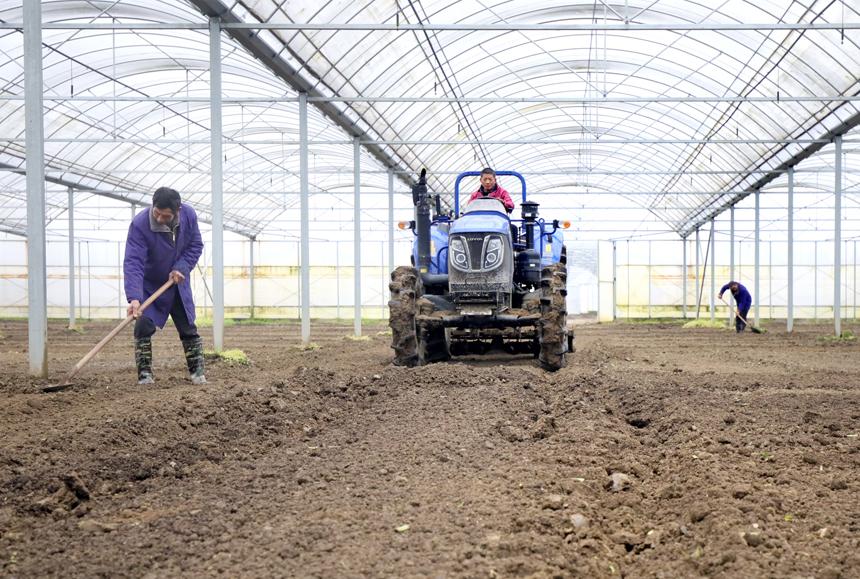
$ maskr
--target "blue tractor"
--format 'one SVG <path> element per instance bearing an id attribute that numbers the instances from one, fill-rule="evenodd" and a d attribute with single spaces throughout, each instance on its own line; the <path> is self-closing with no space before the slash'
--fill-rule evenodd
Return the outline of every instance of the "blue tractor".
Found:
<path id="1" fill-rule="evenodd" d="M 566 254 L 562 228 L 570 225 L 557 220 L 548 222 L 538 216 L 538 204 L 527 200 L 525 178 L 515 171 L 501 171 L 496 174 L 518 177 L 522 186 L 521 219 L 510 219 L 501 201 L 488 197 L 474 199 L 460 214 L 459 189 L 461 180 L 480 173 L 467 171 L 456 176 L 453 214 L 443 214 L 439 197 L 428 194 L 425 169 L 418 180 L 411 188 L 416 219 L 400 224 L 412 230 L 415 236 L 410 266 L 399 266 L 391 273 L 389 311 L 395 365 L 414 366 L 448 360 L 453 356 L 485 353 L 495 350 L 534 355 L 545 369 L 555 371 L 565 366 L 567 354 L 573 352 L 573 332 L 567 328 L 566 299 Z"/>

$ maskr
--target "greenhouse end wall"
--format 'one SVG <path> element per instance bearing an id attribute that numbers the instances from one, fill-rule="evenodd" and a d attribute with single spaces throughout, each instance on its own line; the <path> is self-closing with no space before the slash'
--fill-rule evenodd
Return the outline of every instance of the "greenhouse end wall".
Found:
<path id="1" fill-rule="evenodd" d="M 568 242 L 568 313 L 593 317 L 600 309 L 601 321 L 676 318 L 684 317 L 684 274 L 682 241 L 629 241 L 614 242 L 580 242 Z M 298 242 L 255 241 L 254 292 L 252 305 L 249 241 L 225 242 L 225 276 L 225 317 L 234 318 L 298 319 L 301 306 Z M 75 319 L 118 319 L 126 316 L 122 274 L 123 242 L 83 241 L 75 242 Z M 312 259 L 321 262 L 310 267 L 311 317 L 352 319 L 354 315 L 354 255 L 351 243 L 331 242 L 318 245 Z M 795 245 L 793 316 L 798 319 L 833 319 L 833 284 L 832 245 L 821 242 L 800 242 Z M 688 318 L 711 316 L 712 293 L 732 278 L 728 243 L 715 243 L 717 263 L 713 267 L 701 252 L 697 276 L 692 242 L 688 249 L 686 308 Z M 767 242 L 760 246 L 759 317 L 782 319 L 788 315 L 788 270 L 785 243 Z M 386 241 L 363 244 L 361 274 L 362 318 L 387 319 L 389 268 Z M 8 262 L 0 267 L 0 317 L 27 317 L 26 241 L 22 240 L 1 240 L 0 249 Z M 48 315 L 52 318 L 70 317 L 68 242 L 52 241 L 48 243 Z M 857 274 L 854 241 L 845 242 L 842 253 L 846 263 L 841 267 L 843 319 L 858 317 Z M 210 256 L 206 252 L 190 278 L 200 318 L 211 318 L 212 302 Z M 736 243 L 734 278 L 755 291 L 752 242 Z M 396 261 L 408 263 L 409 243 L 395 243 Z M 715 317 L 729 317 L 729 308 L 713 296 Z"/>

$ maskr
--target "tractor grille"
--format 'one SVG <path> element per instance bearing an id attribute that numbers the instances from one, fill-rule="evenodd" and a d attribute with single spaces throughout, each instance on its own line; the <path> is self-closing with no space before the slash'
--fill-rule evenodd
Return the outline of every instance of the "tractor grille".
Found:
<path id="1" fill-rule="evenodd" d="M 466 235 L 465 237 L 470 258 L 470 268 L 473 270 L 478 270 L 482 269 L 483 249 L 485 238 L 484 236 L 476 235 Z"/>

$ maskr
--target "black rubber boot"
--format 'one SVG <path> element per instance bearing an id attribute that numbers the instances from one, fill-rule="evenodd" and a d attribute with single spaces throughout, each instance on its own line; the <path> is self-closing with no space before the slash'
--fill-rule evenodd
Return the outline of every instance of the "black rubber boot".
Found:
<path id="1" fill-rule="evenodd" d="M 199 337 L 182 340 L 184 350 L 188 369 L 191 376 L 192 383 L 197 384 L 206 384 L 204 359 L 202 338 Z"/>
<path id="2" fill-rule="evenodd" d="M 154 383 L 154 378 L 152 370 L 152 348 L 151 337 L 135 338 L 135 358 L 138 376 L 138 384 L 150 384 Z"/>

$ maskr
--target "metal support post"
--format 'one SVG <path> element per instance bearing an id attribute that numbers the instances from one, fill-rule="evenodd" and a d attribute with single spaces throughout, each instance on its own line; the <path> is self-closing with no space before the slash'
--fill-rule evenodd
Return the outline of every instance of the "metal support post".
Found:
<path id="1" fill-rule="evenodd" d="M 794 315 L 794 207 L 794 167 L 790 167 L 788 171 L 788 197 L 787 242 L 788 246 L 787 251 L 787 307 L 786 330 L 789 334 L 793 331 Z"/>
<path id="2" fill-rule="evenodd" d="M 122 243 L 117 240 L 117 279 L 118 301 L 118 319 L 123 320 L 126 316 L 123 297 L 123 264 Z"/>
<path id="3" fill-rule="evenodd" d="M 769 277 L 768 282 L 769 290 L 768 288 L 769 297 L 768 301 L 769 319 L 773 319 L 773 267 L 772 240 L 768 240 L 768 246 L 769 260 L 768 267 Z"/>
<path id="4" fill-rule="evenodd" d="M 41 2 L 32 0 L 23 2 L 23 24 L 25 103 L 27 214 L 28 296 L 28 337 L 29 371 L 33 377 L 48 377 L 47 353 L 47 284 L 46 261 L 46 234 L 45 230 L 46 210 L 44 158 L 43 91 L 42 61 Z"/>
<path id="5" fill-rule="evenodd" d="M 652 308 L 651 304 L 652 292 L 652 278 L 651 274 L 652 264 L 652 240 L 648 240 L 648 299 L 647 310 L 649 320 L 652 316 Z"/>
<path id="6" fill-rule="evenodd" d="M 754 318 L 757 325 L 761 323 L 760 308 L 760 189 L 756 189 L 754 194 L 755 206 L 754 229 L 754 300 L 755 314 Z"/>
<path id="7" fill-rule="evenodd" d="M 687 247 L 688 243 L 686 238 L 682 238 L 682 248 L 683 258 L 682 273 L 682 318 L 687 319 L 687 302 L 688 298 L 687 294 L 688 268 L 688 264 Z"/>
<path id="8" fill-rule="evenodd" d="M 335 240 L 335 251 L 336 265 L 335 269 L 336 279 L 336 319 L 341 320 L 341 310 L 340 277 L 340 242 Z"/>
<path id="9" fill-rule="evenodd" d="M 614 239 L 612 242 L 612 310 L 612 320 L 616 321 L 617 305 L 617 243 Z"/>
<path id="10" fill-rule="evenodd" d="M 69 262 L 68 267 L 69 289 L 69 329 L 75 329 L 76 325 L 75 304 L 75 249 L 74 245 L 75 241 L 74 222 L 74 200 L 73 189 L 70 185 L 68 188 L 68 203 L 67 207 L 68 221 L 68 242 Z"/>
<path id="11" fill-rule="evenodd" d="M 710 311 L 710 317 L 711 321 L 715 321 L 715 295 L 716 291 L 715 284 L 715 246 L 715 222 L 713 218 L 711 220 L 711 230 L 710 234 L 711 242 L 710 252 L 711 258 L 711 281 L 711 288 L 709 301 Z"/>
<path id="12" fill-rule="evenodd" d="M 221 64 L 221 34 L 220 19 L 212 16 L 209 21 L 210 61 L 210 107 L 211 127 L 210 138 L 211 142 L 212 222 L 213 302 L 213 346 L 216 352 L 224 350 L 224 250 L 223 227 L 223 165 L 222 142 L 222 87 Z"/>
<path id="13" fill-rule="evenodd" d="M 629 320 L 631 316 L 631 312 L 630 283 L 631 274 L 630 267 L 630 242 L 629 238 L 626 242 L 626 263 L 627 291 L 626 303 L 627 305 L 627 320 Z"/>
<path id="14" fill-rule="evenodd" d="M 699 301 L 699 290 L 700 284 L 699 280 L 700 252 L 699 245 L 700 247 L 700 231 L 698 226 L 695 231 L 695 285 L 694 292 L 696 319 L 700 318 L 699 317 L 700 306 Z"/>
<path id="15" fill-rule="evenodd" d="M 818 305 L 818 250 L 818 242 L 816 239 L 814 242 L 814 292 L 813 313 L 813 317 L 815 321 L 817 321 L 818 315 L 817 309 Z"/>
<path id="16" fill-rule="evenodd" d="M 256 239 L 254 236 L 249 239 L 249 266 L 250 298 L 250 317 L 251 319 L 255 318 L 255 254 L 254 247 Z"/>
<path id="17" fill-rule="evenodd" d="M 300 236 L 300 257 L 301 279 L 300 283 L 301 313 L 301 330 L 302 344 L 307 347 L 310 343 L 310 267 L 309 228 L 309 184 L 308 163 L 309 157 L 308 134 L 308 114 L 307 93 L 299 93 L 300 167 L 300 219 L 301 223 Z"/>
<path id="18" fill-rule="evenodd" d="M 356 337 L 360 337 L 362 329 L 361 269 L 361 229 L 360 206 L 360 141 L 359 137 L 354 137 L 354 249 L 354 298 L 355 302 L 354 307 L 354 333 Z"/>
<path id="19" fill-rule="evenodd" d="M 835 336 L 841 336 L 841 220 L 842 184 L 842 135 L 834 137 L 835 150 L 834 155 L 835 168 L 834 199 L 835 210 L 834 221 L 834 284 L 833 311 Z"/>
<path id="20" fill-rule="evenodd" d="M 730 264 L 729 281 L 737 281 L 735 277 L 735 205 L 730 206 Z M 728 308 L 728 312 L 727 314 L 729 327 L 732 327 L 734 322 L 735 314 L 732 308 Z"/>
<path id="21" fill-rule="evenodd" d="M 388 270 L 389 272 L 393 271 L 395 267 L 394 260 L 394 236 L 395 232 L 394 209 L 394 173 L 393 169 L 388 169 L 388 220 L 389 224 L 388 247 Z"/>

